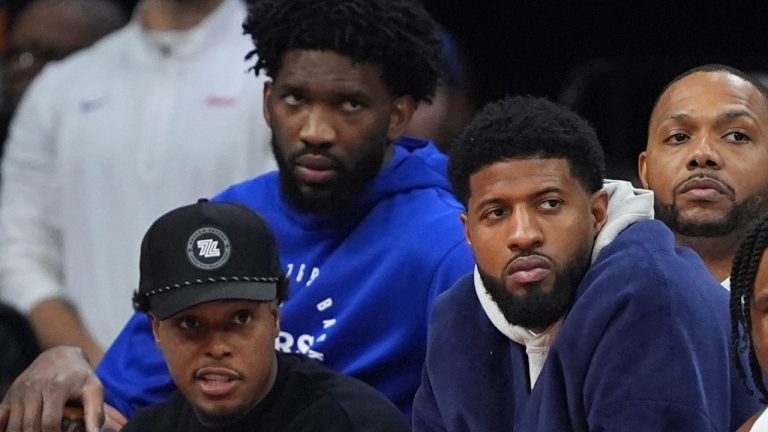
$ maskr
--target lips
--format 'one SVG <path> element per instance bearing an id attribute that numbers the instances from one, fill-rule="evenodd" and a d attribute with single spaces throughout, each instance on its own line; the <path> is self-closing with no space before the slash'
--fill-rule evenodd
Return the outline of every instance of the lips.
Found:
<path id="1" fill-rule="evenodd" d="M 228 395 L 232 393 L 243 378 L 238 373 L 228 368 L 214 367 L 206 367 L 198 370 L 194 377 L 201 392 L 206 395 L 212 397 L 220 397 Z"/>
<path id="2" fill-rule="evenodd" d="M 550 261 L 541 256 L 527 256 L 514 259 L 506 268 L 506 274 L 509 279 L 519 284 L 523 284 L 541 281 L 547 277 L 552 272 L 552 267 Z"/>
<path id="3" fill-rule="evenodd" d="M 307 183 L 325 183 L 333 179 L 337 174 L 336 169 L 337 165 L 335 161 L 325 156 L 313 154 L 305 154 L 295 159 L 296 168 L 295 171 L 299 179 Z"/>
<path id="4" fill-rule="evenodd" d="M 722 182 L 716 179 L 709 177 L 696 177 L 682 183 L 679 189 L 679 194 L 684 197 L 691 200 L 697 200 L 712 201 L 731 194 L 730 188 Z"/>

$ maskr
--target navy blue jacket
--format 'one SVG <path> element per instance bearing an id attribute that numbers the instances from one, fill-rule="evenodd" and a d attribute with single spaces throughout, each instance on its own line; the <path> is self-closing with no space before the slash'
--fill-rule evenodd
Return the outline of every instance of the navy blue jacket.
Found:
<path id="1" fill-rule="evenodd" d="M 490 323 L 475 294 L 472 276 L 465 277 L 437 300 L 430 324 L 427 356 L 421 384 L 414 403 L 414 431 L 427 431 L 727 431 L 735 429 L 759 409 L 756 400 L 749 396 L 731 365 L 729 353 L 730 334 L 727 292 L 712 277 L 698 256 L 688 249 L 676 247 L 672 233 L 658 220 L 634 223 L 603 249 L 578 288 L 575 303 L 567 315 L 532 392 L 529 383 L 527 359 L 524 347 L 508 339 Z"/>

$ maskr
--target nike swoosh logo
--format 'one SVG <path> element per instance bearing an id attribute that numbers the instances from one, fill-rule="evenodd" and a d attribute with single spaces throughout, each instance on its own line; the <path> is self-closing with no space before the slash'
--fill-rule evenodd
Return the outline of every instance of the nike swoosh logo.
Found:
<path id="1" fill-rule="evenodd" d="M 87 113 L 99 108 L 106 103 L 106 98 L 99 98 L 97 99 L 88 100 L 80 102 L 80 110 L 85 113 Z"/>

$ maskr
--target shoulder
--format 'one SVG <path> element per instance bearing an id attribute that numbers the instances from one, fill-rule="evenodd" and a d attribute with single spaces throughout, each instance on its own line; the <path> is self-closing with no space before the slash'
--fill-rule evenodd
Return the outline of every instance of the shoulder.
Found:
<path id="1" fill-rule="evenodd" d="M 404 417 L 394 404 L 372 387 L 356 379 L 341 374 L 331 370 L 313 360 L 300 355 L 283 354 L 279 353 L 281 364 L 288 365 L 288 373 L 286 389 L 301 390 L 305 403 L 293 404 L 305 407 L 299 412 L 295 413 L 295 419 L 291 424 L 300 424 L 306 420 L 309 424 L 322 424 L 324 428 L 352 431 L 405 431 L 409 430 Z M 295 396 L 282 395 L 290 400 Z"/>
<path id="2" fill-rule="evenodd" d="M 469 273 L 461 278 L 450 288 L 438 296 L 431 314 L 428 330 L 428 356 L 432 357 L 437 354 L 436 360 L 441 362 L 442 352 L 449 355 L 456 350 L 462 350 L 468 346 L 484 348 L 494 346 L 499 342 L 499 337 L 503 337 L 493 325 L 484 310 L 477 296 L 474 285 L 473 274 Z"/>
<path id="3" fill-rule="evenodd" d="M 595 310 L 609 311 L 623 309 L 625 318 L 628 314 L 676 317 L 704 317 L 708 314 L 723 318 L 727 313 L 728 294 L 711 275 L 699 257 L 689 249 L 676 246 L 673 234 L 662 222 L 652 220 L 635 223 L 624 231 L 602 251 L 588 271 L 580 285 L 574 310 L 581 304 L 591 310 L 590 315 L 595 316 Z"/>
<path id="4" fill-rule="evenodd" d="M 677 246 L 672 232 L 661 222 L 653 220 L 635 223 L 619 235 L 597 258 L 587 274 L 586 281 L 606 276 L 624 281 L 623 286 L 630 291 L 644 291 L 671 297 L 688 296 L 694 293 L 700 293 L 705 297 L 710 297 L 715 301 L 721 301 L 727 297 L 725 290 L 710 274 L 700 257 L 687 248 Z"/>
<path id="5" fill-rule="evenodd" d="M 101 71 L 92 71 L 92 68 L 99 67 L 103 69 L 110 69 L 116 66 L 116 60 L 124 54 L 123 47 L 127 38 L 130 38 L 132 33 L 137 33 L 136 24 L 129 22 L 126 26 L 113 32 L 91 45 L 76 52 L 62 60 L 51 63 L 46 67 L 46 70 L 51 70 L 50 74 L 57 76 L 77 78 L 88 73 L 98 73 L 101 75 L 108 75 Z"/>
<path id="6" fill-rule="evenodd" d="M 231 202 L 256 207 L 261 203 L 267 202 L 272 195 L 279 196 L 278 192 L 279 186 L 279 175 L 277 171 L 273 171 L 230 186 L 212 199 L 216 201 Z M 270 195 L 263 195 L 268 193 Z"/>
<path id="7" fill-rule="evenodd" d="M 175 430 L 181 421 L 184 414 L 188 406 L 188 402 L 183 398 L 179 392 L 175 392 L 172 396 L 170 400 L 166 402 L 147 406 L 138 410 L 130 419 L 128 423 L 121 429 L 121 432 L 151 432 L 155 431 L 162 432 L 169 432 Z"/>
<path id="8" fill-rule="evenodd" d="M 469 314 L 475 305 L 479 308 L 479 302 L 476 296 L 473 279 L 473 274 L 470 273 L 457 280 L 453 286 L 438 296 L 433 312 L 433 320 L 438 324 L 454 322 L 462 316 Z"/>

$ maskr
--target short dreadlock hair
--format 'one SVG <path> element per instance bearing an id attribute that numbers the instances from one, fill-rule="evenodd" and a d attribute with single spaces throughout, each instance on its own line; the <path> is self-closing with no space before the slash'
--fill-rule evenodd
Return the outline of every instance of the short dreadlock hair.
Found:
<path id="1" fill-rule="evenodd" d="M 255 54 L 258 58 L 253 68 L 257 74 L 263 69 L 270 78 L 274 79 L 279 73 L 283 56 L 289 50 L 322 50 L 338 53 L 362 64 L 370 64 L 380 67 L 383 81 L 397 96 L 410 95 L 417 101 L 431 101 L 434 95 L 440 68 L 439 57 L 440 42 L 436 35 L 436 25 L 426 11 L 415 1 L 407 0 L 251 0 L 248 10 L 248 15 L 243 25 L 244 31 L 252 37 L 256 48 L 248 54 L 248 59 Z"/>
<path id="2" fill-rule="evenodd" d="M 469 180 L 470 176 L 497 162 L 528 159 L 565 159 L 574 175 L 586 192 L 591 193 L 601 189 L 605 170 L 604 155 L 595 131 L 588 122 L 567 108 L 542 98 L 517 96 L 486 105 L 470 123 L 451 148 L 449 174 L 454 193 L 466 207 L 470 196 Z"/>
<path id="3" fill-rule="evenodd" d="M 762 379 L 763 375 L 755 353 L 754 345 L 751 338 L 751 303 L 756 277 L 762 256 L 768 245 L 768 214 L 759 220 L 750 230 L 740 245 L 734 257 L 731 276 L 731 292 L 730 303 L 732 342 L 732 353 L 736 367 L 750 394 L 753 393 L 748 383 L 748 379 L 741 360 L 741 354 L 747 351 L 749 368 L 753 384 L 761 394 L 763 403 L 768 402 L 768 391 Z"/>

